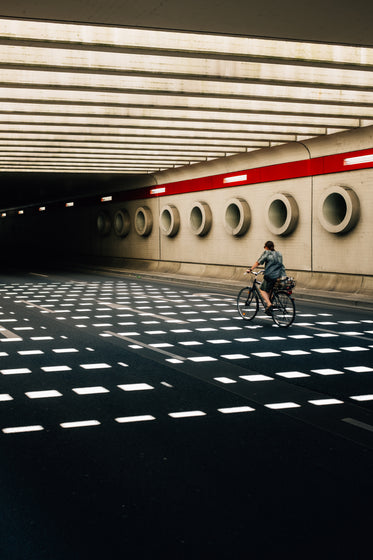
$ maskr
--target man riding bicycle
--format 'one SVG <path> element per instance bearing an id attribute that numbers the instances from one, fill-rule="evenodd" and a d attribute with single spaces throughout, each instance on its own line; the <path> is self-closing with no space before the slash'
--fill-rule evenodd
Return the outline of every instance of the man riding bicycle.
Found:
<path id="1" fill-rule="evenodd" d="M 265 268 L 264 275 L 264 279 L 261 285 L 260 292 L 267 306 L 264 312 L 268 315 L 272 314 L 273 307 L 270 300 L 271 293 L 278 278 L 287 275 L 283 264 L 282 255 L 279 251 L 275 251 L 274 243 L 271 241 L 267 241 L 264 246 L 264 251 L 252 267 L 247 269 L 248 273 L 260 265 L 264 264 Z"/>

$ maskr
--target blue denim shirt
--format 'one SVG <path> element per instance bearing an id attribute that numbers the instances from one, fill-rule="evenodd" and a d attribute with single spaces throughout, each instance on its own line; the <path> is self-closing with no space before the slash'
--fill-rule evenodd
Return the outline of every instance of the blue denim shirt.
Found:
<path id="1" fill-rule="evenodd" d="M 265 270 L 264 277 L 271 279 L 276 279 L 286 275 L 285 267 L 284 267 L 281 253 L 279 251 L 275 251 L 265 250 L 259 258 L 257 262 L 265 265 Z"/>

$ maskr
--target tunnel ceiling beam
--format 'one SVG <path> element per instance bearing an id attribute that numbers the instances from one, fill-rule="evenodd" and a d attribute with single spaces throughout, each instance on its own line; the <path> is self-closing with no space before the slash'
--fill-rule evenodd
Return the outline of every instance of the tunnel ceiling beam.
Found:
<path id="1" fill-rule="evenodd" d="M 373 124 L 373 48 L 208 34 L 8 19 L 0 19 L 0 172 L 32 171 L 81 172 L 140 174 L 191 164 L 288 142 L 309 138 Z"/>

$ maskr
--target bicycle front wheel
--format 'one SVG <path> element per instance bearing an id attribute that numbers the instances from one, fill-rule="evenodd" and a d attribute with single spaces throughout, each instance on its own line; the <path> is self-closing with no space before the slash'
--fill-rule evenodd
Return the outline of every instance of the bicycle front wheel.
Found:
<path id="1" fill-rule="evenodd" d="M 253 319 L 256 315 L 259 308 L 259 304 L 258 297 L 255 291 L 251 288 L 245 286 L 239 293 L 237 297 L 237 308 L 240 315 L 243 319 L 249 321 Z"/>
<path id="2" fill-rule="evenodd" d="M 289 327 L 293 323 L 295 316 L 295 304 L 293 298 L 292 299 L 286 291 L 280 291 L 275 293 L 272 299 L 273 308 L 272 315 L 273 320 L 278 326 L 283 327 Z"/>

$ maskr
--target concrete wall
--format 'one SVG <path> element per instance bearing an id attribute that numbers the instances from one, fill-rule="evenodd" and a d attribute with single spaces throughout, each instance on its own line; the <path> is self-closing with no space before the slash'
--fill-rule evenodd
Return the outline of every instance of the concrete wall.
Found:
<path id="1" fill-rule="evenodd" d="M 137 235 L 133 226 L 125 239 L 116 238 L 113 233 L 97 245 L 100 255 L 109 255 L 115 257 L 157 259 L 164 261 L 218 265 L 245 266 L 255 260 L 262 250 L 264 241 L 271 238 L 284 255 L 287 266 L 290 270 L 373 275 L 373 258 L 371 242 L 373 235 L 373 190 L 371 186 L 373 175 L 371 168 L 349 172 L 301 178 L 250 185 L 161 197 L 157 199 L 140 200 L 106 208 L 112 218 L 119 208 L 125 208 L 133 219 L 137 207 L 147 205 L 151 208 L 154 221 L 152 233 L 145 239 Z M 373 134 L 371 126 L 369 128 L 301 143 L 294 143 L 198 165 L 163 173 L 157 176 L 158 183 L 165 184 L 201 176 L 253 168 L 287 162 L 358 150 L 372 146 Z M 320 202 L 329 190 L 338 194 L 339 187 L 350 189 L 356 196 L 360 209 L 356 225 L 346 232 L 334 233 L 326 230 L 320 220 Z M 268 205 L 272 199 L 280 198 L 288 195 L 292 197 L 298 209 L 298 220 L 293 231 L 285 235 L 277 235 L 268 222 Z M 226 229 L 226 211 L 229 201 L 245 200 L 250 210 L 250 219 L 247 232 L 240 236 L 234 236 Z M 195 235 L 190 226 L 191 212 L 196 203 L 208 203 L 212 216 L 210 231 L 203 236 Z M 180 220 L 180 226 L 177 234 L 171 237 L 159 232 L 159 216 L 163 209 L 171 205 L 177 208 Z M 365 259 L 360 254 L 364 246 Z"/>
<path id="2" fill-rule="evenodd" d="M 322 273 L 354 276 L 359 287 L 362 275 L 367 286 L 372 285 L 373 269 L 373 169 L 360 169 L 353 171 L 292 179 L 151 198 L 65 209 L 48 215 L 18 216 L 0 221 L 0 231 L 2 246 L 17 252 L 22 248 L 27 254 L 78 256 L 88 259 L 115 260 L 130 266 L 151 266 L 159 270 L 216 275 L 230 275 L 255 261 L 261 252 L 265 241 L 271 238 L 283 255 L 287 270 L 297 272 L 300 278 Z M 295 161 L 371 148 L 373 144 L 373 127 L 367 128 L 301 143 L 294 143 L 161 173 L 156 176 L 157 184 L 168 184 L 177 181 Z M 351 195 L 357 209 L 353 221 L 344 230 L 335 232 L 325 229 L 324 207 L 320 203 L 327 195 L 330 204 L 338 203 L 333 219 L 340 226 L 346 197 Z M 269 209 L 284 206 L 284 202 L 291 202 L 290 213 L 295 219 L 286 232 L 282 230 L 281 216 L 269 218 Z M 198 222 L 191 227 L 191 218 L 201 217 L 205 208 L 202 203 L 206 203 L 211 213 L 210 230 L 198 236 Z M 135 218 L 139 208 L 151 211 L 152 228 L 142 236 Z M 248 207 L 246 230 L 234 236 L 234 222 L 240 205 Z M 122 236 L 115 234 L 115 221 L 118 210 L 129 218 L 129 230 Z M 98 215 L 103 225 L 105 213 L 109 222 L 109 231 L 99 233 L 97 225 Z M 172 225 L 166 218 L 176 218 L 179 227 L 167 232 L 167 227 Z"/>
<path id="3" fill-rule="evenodd" d="M 365 170 L 356 175 L 346 173 L 338 175 L 338 181 L 335 177 L 327 176 L 314 179 L 313 197 L 315 210 L 313 220 L 313 267 L 315 271 L 373 275 L 373 206 L 372 171 Z M 352 189 L 359 199 L 360 205 L 360 214 L 355 227 L 347 233 L 335 234 L 326 230 L 319 221 L 320 210 L 317 205 L 322 195 L 329 189 L 342 186 Z"/>
<path id="4" fill-rule="evenodd" d="M 274 239 L 279 248 L 286 256 L 288 266 L 295 269 L 311 270 L 311 192 L 309 179 L 302 179 L 296 183 L 292 181 L 277 182 L 270 185 L 255 185 L 248 187 L 238 187 L 198 193 L 190 193 L 183 195 L 176 201 L 174 197 L 166 197 L 158 199 L 162 206 L 168 204 L 176 205 L 180 213 L 180 229 L 178 234 L 172 238 L 162 235 L 161 240 L 161 259 L 166 260 L 180 260 L 188 262 L 238 266 L 245 266 L 254 262 L 262 252 L 264 242 L 268 239 L 276 237 L 268 229 L 265 223 L 265 209 L 267 201 L 272 193 L 287 193 L 292 195 L 298 202 L 301 218 L 293 235 L 278 240 Z M 230 202 L 233 206 L 237 200 L 245 200 L 250 208 L 250 221 L 247 232 L 241 236 L 236 237 L 227 231 L 225 215 L 227 207 Z M 190 214 L 192 209 L 196 202 L 205 202 L 209 205 L 212 215 L 211 229 L 207 234 L 201 237 L 193 233 L 189 224 Z"/>
<path id="5" fill-rule="evenodd" d="M 313 259 L 313 270 L 321 272 L 331 272 L 369 275 L 373 275 L 373 169 L 362 169 L 361 170 L 335 174 L 318 176 L 313 178 L 313 206 L 314 210 L 312 231 Z M 325 193 L 330 189 L 341 186 L 352 189 L 359 199 L 359 215 L 356 225 L 349 231 L 337 234 L 331 233 L 324 228 L 320 222 L 320 210 L 318 203 Z M 373 127 L 368 127 L 363 129 L 308 142 L 307 146 L 312 158 L 363 149 L 372 148 L 373 144 Z"/>

